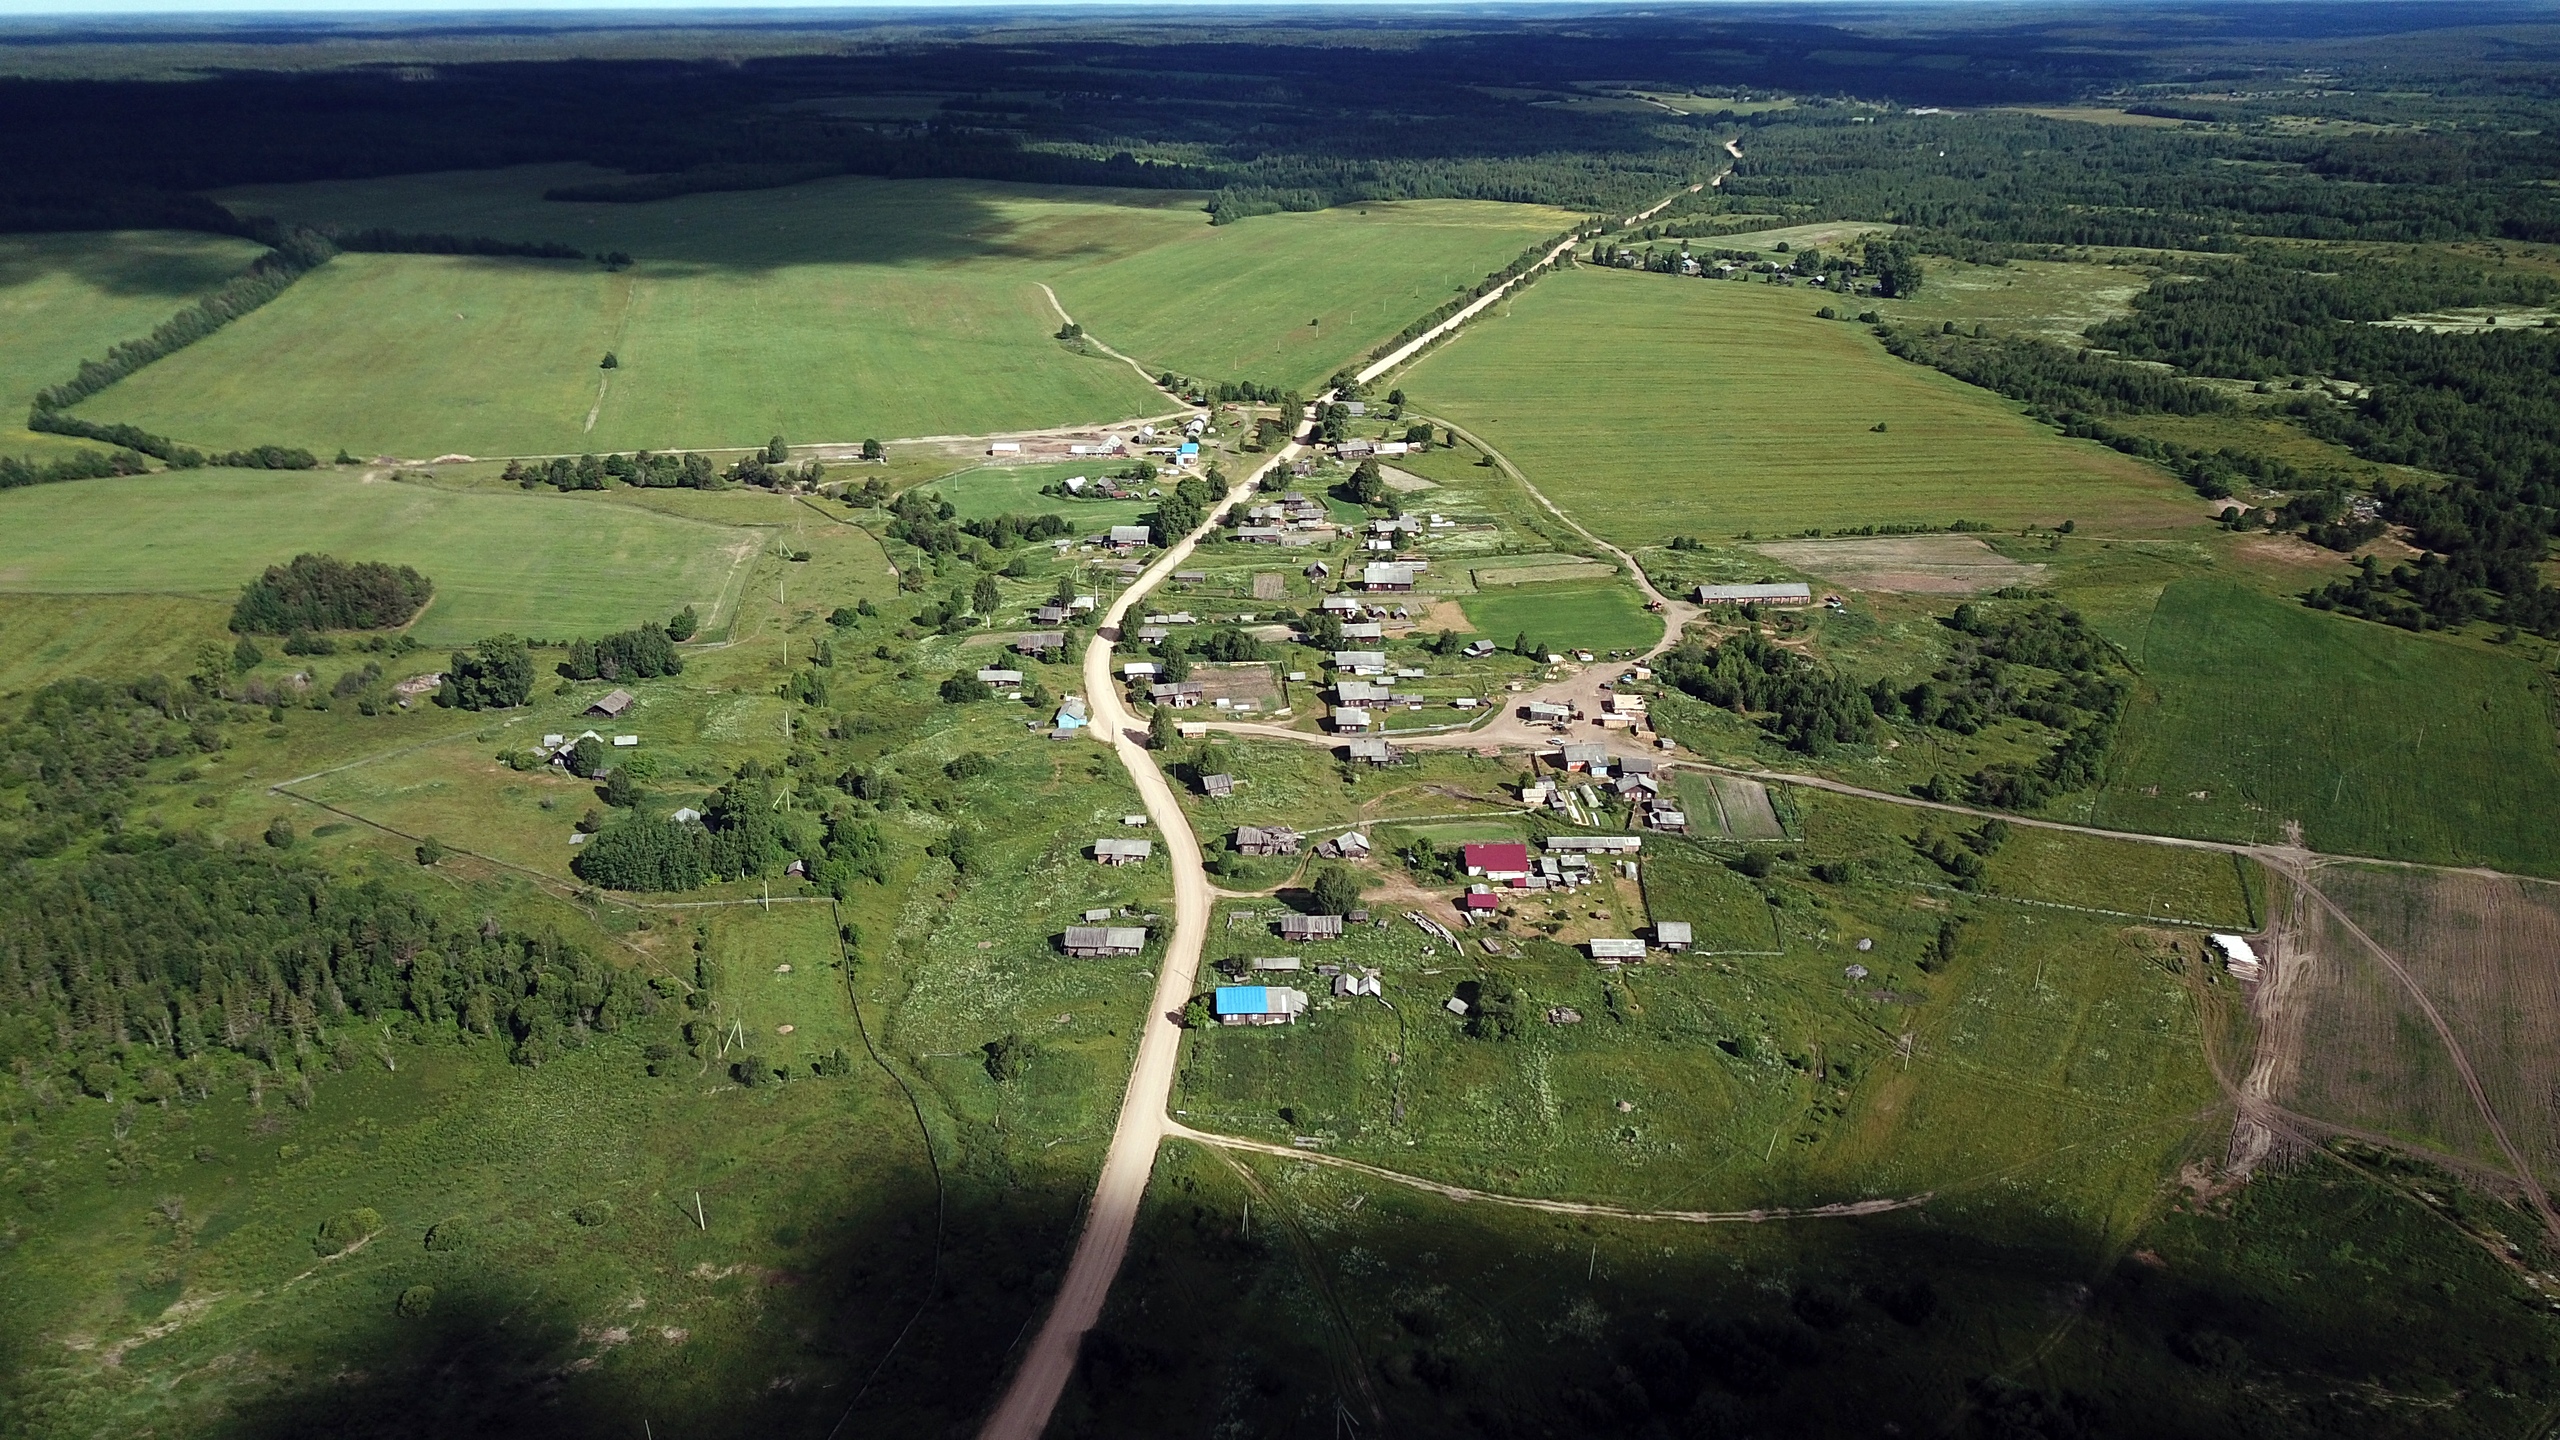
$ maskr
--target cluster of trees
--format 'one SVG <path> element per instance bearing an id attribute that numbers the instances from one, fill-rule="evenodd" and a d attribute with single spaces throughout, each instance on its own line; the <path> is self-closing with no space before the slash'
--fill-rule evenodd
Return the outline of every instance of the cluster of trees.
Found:
<path id="1" fill-rule="evenodd" d="M 531 692 L 535 672 L 528 645 L 513 634 L 484 638 L 471 649 L 453 652 L 436 696 L 438 705 L 468 710 L 501 709 L 524 705 Z"/>
<path id="2" fill-rule="evenodd" d="M 692 451 L 679 455 L 642 451 L 635 454 L 583 455 L 574 461 L 564 456 L 528 465 L 521 461 L 510 461 L 502 477 L 529 489 L 546 483 L 561 491 L 604 489 L 616 482 L 640 488 L 684 488 L 718 490 L 726 484 L 707 456 Z"/>
<path id="3" fill-rule="evenodd" d="M 575 873 L 588 883 L 624 891 L 678 891 L 712 882 L 777 875 L 795 858 L 807 862 L 812 872 L 848 885 L 855 878 L 883 879 L 890 854 L 875 825 L 851 818 L 824 824 L 804 814 L 785 814 L 777 804 L 789 779 L 755 761 L 748 761 L 705 803 L 700 823 L 681 823 L 662 817 L 633 811 L 599 829 L 571 864 Z"/>
<path id="4" fill-rule="evenodd" d="M 961 532 L 981 538 L 997 550 L 1008 550 L 1024 544 L 1037 544 L 1073 535 L 1075 528 L 1064 515 L 1052 512 L 1028 515 L 1004 514 L 987 519 L 973 520 L 961 523 Z"/>
<path id="5" fill-rule="evenodd" d="M 666 625 L 643 625 L 591 641 L 583 638 L 571 642 L 567 659 L 558 666 L 558 673 L 571 680 L 607 680 L 658 678 L 683 672 L 683 660 L 674 648 L 675 631 L 681 622 L 691 622 L 691 607 Z M 688 637 L 693 632 L 691 623 L 681 623 Z"/>
<path id="6" fill-rule="evenodd" d="M 1211 505 L 1224 494 L 1223 481 L 1215 487 L 1202 477 L 1185 476 L 1160 501 L 1157 510 L 1148 517 L 1153 542 L 1160 546 L 1169 546 L 1199 527 L 1206 519 Z"/>
<path id="7" fill-rule="evenodd" d="M 151 760 L 219 752 L 228 743 L 221 727 L 229 707 L 210 702 L 210 688 L 220 677 L 209 673 L 185 688 L 157 675 L 119 685 L 78 677 L 40 687 L 0 729 L 0 794 L 14 794 L 14 802 L 0 812 L 0 854 L 20 857 L 53 855 L 89 831 L 123 834 L 122 816 Z M 210 658 L 216 672 L 229 668 L 218 654 Z"/>
<path id="8" fill-rule="evenodd" d="M 269 444 L 210 454 L 128 424 L 94 422 L 57 411 L 38 409 L 28 417 L 29 430 L 97 440 L 161 460 L 174 469 L 192 469 L 209 465 L 231 468 L 286 470 L 316 469 L 320 462 L 313 453 L 303 448 Z M 67 474 L 57 478 L 90 478 L 94 476 Z"/>
<path id="9" fill-rule="evenodd" d="M 135 853 L 98 855 L 0 894 L 0 1011 L 21 1034 L 46 1038 L 19 1054 L 19 1063 L 93 1096 L 150 1101 L 201 1099 L 251 1059 L 256 1084 L 359 1063 L 390 1020 L 411 1031 L 505 1044 L 516 1062 L 536 1066 L 592 1031 L 611 1032 L 654 1012 L 659 999 L 632 970 L 602 961 L 554 935 L 516 932 L 491 919 L 457 919 L 380 882 L 346 886 L 280 855 L 265 856 L 174 837 Z"/>
<path id="10" fill-rule="evenodd" d="M 1881 680 L 1868 687 L 1868 698 L 1876 715 L 1970 735 L 2004 718 L 2025 719 L 2056 733 L 2055 747 L 2035 766 L 2002 764 L 1985 767 L 1971 779 L 1972 799 L 2007 808 L 2031 808 L 2058 794 L 2096 785 L 2132 688 L 2131 676 L 2114 649 L 2076 612 L 2051 600 L 2024 600 L 2014 605 L 1968 602 L 1958 606 L 1946 624 L 1959 638 L 1946 662 L 1930 678 L 1903 689 Z"/>
<path id="11" fill-rule="evenodd" d="M 1762 725 L 1790 747 L 1813 755 L 1866 739 L 1873 725 L 1873 707 L 1857 686 L 1830 669 L 1751 630 L 1711 646 L 1687 641 L 1664 657 L 1658 668 L 1667 683 L 1704 702 L 1760 717 Z"/>
<path id="12" fill-rule="evenodd" d="M 325 554 L 303 553 L 284 566 L 272 566 L 244 589 L 230 617 L 229 629 L 242 634 L 289 635 L 309 631 L 393 629 L 409 623 L 433 595 L 432 583 L 412 567 L 375 562 L 345 562 Z"/>

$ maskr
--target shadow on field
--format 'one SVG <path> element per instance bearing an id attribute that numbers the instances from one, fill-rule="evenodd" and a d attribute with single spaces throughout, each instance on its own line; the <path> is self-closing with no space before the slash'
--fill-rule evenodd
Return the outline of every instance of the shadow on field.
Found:
<path id="1" fill-rule="evenodd" d="M 2560 1394 L 2553 1327 L 2489 1259 L 2424 1213 L 2331 1166 L 2260 1178 L 2226 1215 L 2171 1215 L 2130 1245 L 2055 1222 L 2026 1198 L 1849 1220 L 1707 1228 L 1619 1223 L 1455 1205 L 1261 1159 L 1248 1183 L 1218 1156 L 1169 1145 L 1121 1278 L 1049 1433 L 1062 1438 L 1171 1434 L 1628 1437 L 1963 1435 L 2041 1437 L 2498 1433 L 2511 1420 L 2519 1432 Z M 2340 1239 L 2391 1260 L 2340 1263 Z"/>
<path id="2" fill-rule="evenodd" d="M 94 235 L 10 236 L 0 243 L 0 289 L 10 289 L 60 273 L 112 296 L 161 296 L 176 305 L 210 291 L 246 268 L 257 251 L 244 245 L 235 250 L 216 250 L 202 238 L 146 233 L 123 236 L 110 245 Z"/>
<path id="3" fill-rule="evenodd" d="M 937 1204 L 929 1182 L 847 1206 L 805 1227 L 782 1265 L 697 1265 L 685 1274 L 595 1279 L 585 1294 L 565 1295 L 474 1263 L 468 1246 L 449 1256 L 420 1251 L 420 1272 L 436 1271 L 432 1301 L 402 1314 L 403 1283 L 389 1282 L 367 1318 L 340 1327 L 309 1364 L 287 1368 L 267 1393 L 236 1405 L 225 1433 L 282 1440 L 364 1437 L 542 1436 L 822 1437 L 832 1433 L 871 1436 L 940 1434 L 972 1424 L 997 1387 L 1010 1350 L 1056 1285 L 1081 1196 L 1048 1196 L 962 1179 L 953 1189 L 938 1277 L 934 1260 Z M 722 1296 L 715 1313 L 750 1334 L 710 1335 L 699 1304 L 683 1319 L 614 1303 L 634 1289 L 652 1295 L 690 1289 Z M 373 1244 L 421 1245 L 419 1236 L 382 1235 Z"/>

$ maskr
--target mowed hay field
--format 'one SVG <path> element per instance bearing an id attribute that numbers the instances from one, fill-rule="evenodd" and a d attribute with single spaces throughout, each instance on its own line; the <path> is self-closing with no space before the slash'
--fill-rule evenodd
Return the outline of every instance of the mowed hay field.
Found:
<path id="1" fill-rule="evenodd" d="M 37 390 L 71 378 L 82 359 L 99 357 L 115 342 L 140 337 L 188 303 L 246 268 L 262 249 L 250 240 L 170 231 L 0 236 L 0 391 L 0 453 L 47 456 L 86 446 L 64 438 L 24 430 L 22 420 Z"/>
<path id="2" fill-rule="evenodd" d="M 2541 883 L 2500 877 L 2330 865 L 2313 874 L 2312 881 L 2409 974 L 2442 1016 L 2481 1084 L 2499 1124 L 2539 1176 L 2560 1181 L 2560 891 Z M 2298 1080 L 2285 1102 L 2321 1118 L 2375 1129 L 2503 1169 L 2507 1164 L 2437 1034 L 2410 994 L 2362 942 L 2325 913 L 2307 930 L 2318 939 L 2304 963 L 2319 989 L 2301 1004 Z"/>
<path id="3" fill-rule="evenodd" d="M 225 191 L 235 210 L 307 221 L 567 243 L 634 255 L 633 268 L 612 274 L 591 262 L 401 255 L 343 255 L 258 312 L 90 401 L 82 412 L 224 447 L 269 440 L 415 458 L 752 445 L 778 432 L 804 443 L 981 433 L 1163 413 L 1170 404 L 1126 364 L 1062 347 L 1045 280 L 1101 339 L 1155 367 L 1311 385 L 1565 223 L 1560 211 L 1470 202 L 1422 202 L 1209 227 L 1195 196 L 949 181 L 828 180 L 774 191 L 689 196 L 641 204 L 544 202 L 546 187 L 607 177 L 581 166 L 532 168 Z"/>
<path id="4" fill-rule="evenodd" d="M 2098 823 L 2135 830 L 2273 842 L 2296 820 L 2309 847 L 2324 851 L 2560 875 L 2560 755 L 2553 744 L 2547 683 L 2529 663 L 2330 614 L 2228 583 L 2190 579 L 2164 588 L 2141 646 L 2145 681 L 2130 709 L 2092 818 Z"/>
<path id="5" fill-rule="evenodd" d="M 2199 511 L 2169 479 L 2095 445 L 2062 439 L 1991 394 L 1886 355 L 1863 326 L 1811 318 L 1823 295 L 1773 287 L 1580 269 L 1549 277 L 1409 369 L 1399 382 L 1424 405 L 1499 447 L 1557 504 L 1619 544 L 1657 544 L 1677 534 L 1782 534 L 1874 524 L 1943 524 L 1961 519 L 2008 525 L 2075 520 L 2083 530 L 2161 530 L 2194 522 Z"/>
<path id="6" fill-rule="evenodd" d="M 1623 579 L 1596 583 L 1530 584 L 1483 589 L 1458 601 L 1476 633 L 1506 647 L 1524 632 L 1533 644 L 1601 650 L 1650 647 L 1664 636 L 1662 619 L 1646 612 L 1641 594 Z"/>
<path id="7" fill-rule="evenodd" d="M 1226 226 L 1202 226 L 1135 255 L 1111 258 L 1052 282 L 1063 302 L 1097 337 L 1151 365 L 1208 377 L 1237 377 L 1312 390 L 1344 363 L 1363 356 L 1420 317 L 1464 292 L 1531 246 L 1561 233 L 1583 217 L 1549 207 L 1468 201 L 1374 202 L 1303 214 L 1262 216 Z"/>
<path id="8" fill-rule="evenodd" d="M 30 487 L 0 494 L 0 591 L 62 595 L 136 593 L 228 600 L 263 568 L 308 551 L 415 566 L 435 583 L 436 594 L 412 632 L 430 644 L 462 643 L 499 630 L 561 637 L 617 630 L 695 604 L 712 626 L 726 620 L 721 597 L 756 550 L 761 533 L 545 492 L 461 493 L 334 472 L 200 472 Z"/>

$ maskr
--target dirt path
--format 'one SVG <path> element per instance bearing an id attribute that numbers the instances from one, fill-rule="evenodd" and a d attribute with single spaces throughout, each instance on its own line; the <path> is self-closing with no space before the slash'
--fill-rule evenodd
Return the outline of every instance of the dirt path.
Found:
<path id="1" fill-rule="evenodd" d="M 1140 362 L 1100 341 L 1088 333 L 1078 331 L 1082 341 L 1105 355 L 1122 361 L 1127 364 L 1151 386 L 1160 390 L 1156 376 L 1149 373 Z M 1042 290 L 1063 325 L 1076 325 L 1074 321 L 1049 285 L 1043 282 L 1033 282 Z"/>
<path id="2" fill-rule="evenodd" d="M 1380 1180 L 1437 1195 L 1459 1203 L 1479 1203 L 1544 1212 L 1632 1221 L 1692 1224 L 1755 1224 L 1787 1220 L 1859 1217 L 1916 1208 L 1934 1198 L 1931 1193 L 1891 1199 L 1875 1199 L 1800 1208 L 1767 1208 L 1733 1212 L 1634 1209 L 1606 1204 L 1549 1200 L 1504 1195 L 1444 1184 L 1321 1152 L 1200 1131 L 1168 1119 L 1163 1134 L 1213 1148 L 1254 1153 L 1353 1171 Z"/>

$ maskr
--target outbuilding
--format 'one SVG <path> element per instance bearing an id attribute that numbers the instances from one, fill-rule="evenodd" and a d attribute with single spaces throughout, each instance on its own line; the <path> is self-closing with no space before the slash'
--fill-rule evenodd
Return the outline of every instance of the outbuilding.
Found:
<path id="1" fill-rule="evenodd" d="M 1144 949 L 1148 932 L 1142 927 L 1096 926 L 1070 926 L 1065 934 L 1064 949 L 1068 955 L 1078 958 L 1092 958 L 1139 955 Z"/>
<path id="2" fill-rule="evenodd" d="M 1345 932 L 1345 922 L 1343 917 L 1336 915 L 1311 915 L 1283 914 L 1278 923 L 1278 931 L 1282 938 L 1302 942 L 1341 939 Z"/>
<path id="3" fill-rule="evenodd" d="M 1785 606 L 1811 604 L 1812 596 L 1809 585 L 1801 582 L 1701 585 L 1694 593 L 1699 604 L 1731 604 L 1746 603 Z"/>
<path id="4" fill-rule="evenodd" d="M 1093 852 L 1097 861 L 1105 865 L 1118 866 L 1144 862 L 1152 855 L 1152 840 L 1107 838 L 1098 840 L 1093 844 Z"/>
<path id="5" fill-rule="evenodd" d="M 1657 921 L 1654 927 L 1656 945 L 1667 951 L 1679 952 L 1688 950 L 1693 944 L 1693 923 L 1686 921 Z"/>
<path id="6" fill-rule="evenodd" d="M 1647 948 L 1641 940 L 1629 938 L 1594 938 L 1588 942 L 1589 953 L 1594 960 L 1604 965 L 1616 965 L 1631 961 L 1640 962 L 1646 957 Z"/>
<path id="7" fill-rule="evenodd" d="M 635 702 L 635 696 L 627 690 L 615 689 L 591 704 L 584 713 L 588 715 L 606 718 L 617 718 L 626 712 Z"/>

